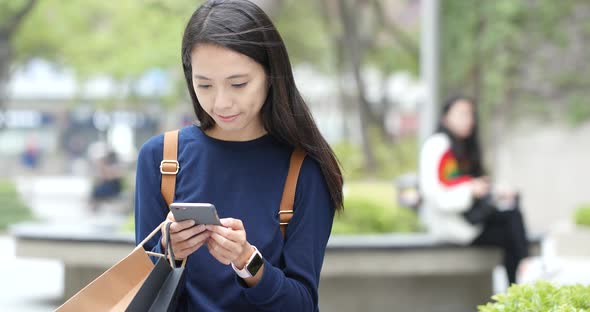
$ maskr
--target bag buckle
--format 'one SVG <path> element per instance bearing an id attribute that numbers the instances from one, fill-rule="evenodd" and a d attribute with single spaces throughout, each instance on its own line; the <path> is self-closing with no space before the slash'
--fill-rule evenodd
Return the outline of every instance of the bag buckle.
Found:
<path id="1" fill-rule="evenodd" d="M 176 160 L 162 160 L 160 166 L 160 170 L 161 174 L 166 175 L 176 175 L 179 171 L 180 165 L 179 167 L 179 162 Z M 165 166 L 170 164 L 175 166 L 175 170 L 173 171 L 165 170 L 165 168 L 168 169 L 173 169 L 169 167 L 171 166 Z"/>

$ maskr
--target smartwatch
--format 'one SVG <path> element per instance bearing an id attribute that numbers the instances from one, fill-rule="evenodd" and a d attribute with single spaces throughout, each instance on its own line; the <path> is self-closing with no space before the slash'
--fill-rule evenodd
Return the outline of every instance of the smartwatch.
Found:
<path id="1" fill-rule="evenodd" d="M 252 246 L 254 250 L 253 254 L 250 257 L 242 269 L 238 269 L 232 262 L 231 265 L 233 269 L 239 277 L 243 279 L 255 276 L 263 265 L 264 261 L 261 254 L 255 246 Z"/>

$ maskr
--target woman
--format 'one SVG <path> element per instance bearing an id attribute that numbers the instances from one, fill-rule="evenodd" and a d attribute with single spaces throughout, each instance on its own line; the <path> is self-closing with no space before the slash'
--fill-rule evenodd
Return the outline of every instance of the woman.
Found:
<path id="1" fill-rule="evenodd" d="M 420 187 L 423 197 L 422 217 L 431 232 L 442 239 L 453 243 L 479 245 L 489 245 L 501 247 L 504 252 L 504 265 L 507 271 L 508 279 L 511 284 L 516 282 L 516 274 L 519 263 L 528 255 L 528 245 L 522 216 L 519 207 L 518 195 L 508 192 L 492 192 L 489 178 L 485 174 L 479 142 L 475 102 L 467 97 L 455 97 L 447 101 L 443 108 L 437 132 L 425 141 L 420 156 Z"/>
<path id="2" fill-rule="evenodd" d="M 335 211 L 342 208 L 342 174 L 333 152 L 318 130 L 309 110 L 295 86 L 292 70 L 284 43 L 268 16 L 252 2 L 241 0 L 219 0 L 207 2 L 195 11 L 187 24 L 182 41 L 182 63 L 189 93 L 199 125 L 188 126 L 179 131 L 178 158 L 181 166 L 177 176 L 175 202 L 202 202 L 215 204 L 223 226 L 205 225 L 193 226 L 192 221 L 175 222 L 160 192 L 160 163 L 162 159 L 163 135 L 148 140 L 141 149 L 138 159 L 136 193 L 136 237 L 139 242 L 165 219 L 172 221 L 171 230 L 172 247 L 176 258 L 188 258 L 186 266 L 186 286 L 181 298 L 181 310 L 200 311 L 318 311 L 318 284 L 326 245 L 330 234 Z M 295 212 L 283 238 L 279 226 L 278 210 L 292 151 L 296 148 L 303 149 L 307 155 L 300 170 L 294 203 Z M 236 272 L 243 269 L 256 253 L 261 256 L 264 264 L 250 277 L 240 278 Z M 166 246 L 162 239 L 152 240 L 146 247 L 159 254 Z"/>

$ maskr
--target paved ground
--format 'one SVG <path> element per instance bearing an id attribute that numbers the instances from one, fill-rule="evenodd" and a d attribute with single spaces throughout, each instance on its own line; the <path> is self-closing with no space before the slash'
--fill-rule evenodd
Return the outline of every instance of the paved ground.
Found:
<path id="1" fill-rule="evenodd" d="M 14 240 L 6 233 L 0 236 L 0 274 L 2 282 L 0 286 L 0 311 L 36 312 L 45 311 L 53 311 L 61 302 L 63 283 L 63 264 L 47 259 L 30 259 L 16 258 Z M 55 176 L 41 177 L 29 177 L 16 178 L 17 188 L 37 218 L 49 221 L 75 222 L 81 218 L 87 218 L 89 214 L 87 199 L 90 189 L 90 179 L 82 177 Z"/>
<path id="2" fill-rule="evenodd" d="M 0 249 L 2 253 L 0 257 L 0 274 L 2 281 L 0 284 L 0 311 L 32 312 L 51 311 L 57 307 L 62 296 L 63 280 L 63 267 L 60 263 L 56 261 L 36 259 L 20 259 L 15 257 L 14 246 L 14 242 L 12 238 L 4 234 L 0 238 Z"/>

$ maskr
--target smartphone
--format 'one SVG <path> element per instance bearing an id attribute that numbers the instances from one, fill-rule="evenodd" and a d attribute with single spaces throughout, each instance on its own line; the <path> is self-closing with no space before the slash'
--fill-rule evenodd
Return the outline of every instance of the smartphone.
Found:
<path id="1" fill-rule="evenodd" d="M 178 222 L 191 219 L 195 221 L 196 225 L 202 224 L 211 225 L 221 225 L 216 209 L 214 205 L 209 203 L 173 203 L 169 206 L 175 219 Z"/>

